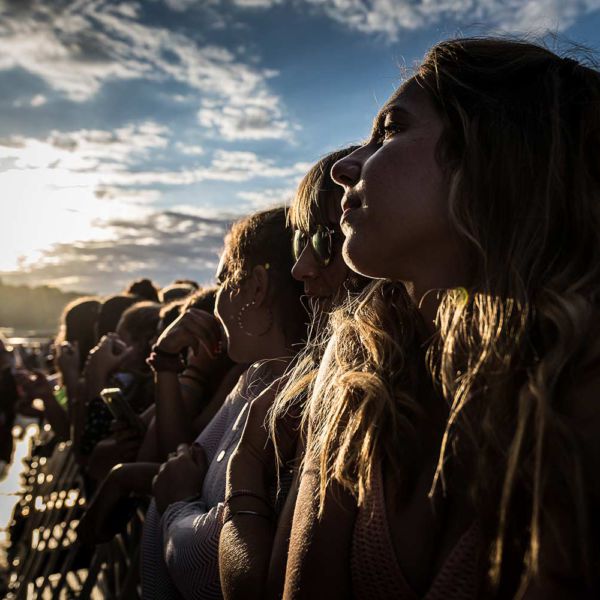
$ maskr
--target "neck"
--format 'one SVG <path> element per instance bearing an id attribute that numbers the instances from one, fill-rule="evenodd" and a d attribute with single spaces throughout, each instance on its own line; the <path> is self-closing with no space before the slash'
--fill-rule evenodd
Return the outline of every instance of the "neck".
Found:
<path id="1" fill-rule="evenodd" d="M 285 337 L 278 327 L 273 327 L 271 332 L 262 337 L 260 345 L 256 344 L 255 349 L 256 351 L 254 361 L 262 361 L 267 360 L 271 362 L 272 366 L 272 370 L 277 370 L 279 365 L 283 365 L 281 371 L 285 370 L 286 366 L 294 352 L 290 349 L 286 343 Z"/>
<path id="2" fill-rule="evenodd" d="M 440 303 L 444 293 L 450 289 L 463 286 L 468 279 L 466 273 L 459 267 L 451 267 L 444 270 L 440 269 L 428 276 L 424 276 L 424 272 L 421 272 L 419 277 L 408 281 L 403 282 L 411 299 L 421 314 L 428 331 L 432 334 L 437 328 L 435 322 Z"/>

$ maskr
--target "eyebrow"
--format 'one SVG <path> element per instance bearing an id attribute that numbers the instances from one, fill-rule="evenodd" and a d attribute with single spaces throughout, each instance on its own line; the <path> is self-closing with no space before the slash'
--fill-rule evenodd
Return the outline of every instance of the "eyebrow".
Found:
<path id="1" fill-rule="evenodd" d="M 373 123 L 371 135 L 375 134 L 383 124 L 387 116 L 391 115 L 409 119 L 414 118 L 414 115 L 407 109 L 403 106 L 396 104 L 390 104 L 383 107 L 379 113 L 376 116 Z"/>
<path id="2" fill-rule="evenodd" d="M 386 116 L 393 114 L 396 116 L 400 116 L 408 118 L 415 117 L 408 109 L 403 106 L 395 104 L 391 104 L 383 108 L 380 112 L 377 118 L 379 120 L 384 120 Z"/>

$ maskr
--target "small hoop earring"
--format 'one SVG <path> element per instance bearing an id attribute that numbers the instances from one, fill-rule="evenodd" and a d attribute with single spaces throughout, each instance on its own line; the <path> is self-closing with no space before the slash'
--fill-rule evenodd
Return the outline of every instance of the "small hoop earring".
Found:
<path id="1" fill-rule="evenodd" d="M 248 309 L 255 305 L 255 301 L 253 300 L 243 305 L 238 312 L 237 321 L 238 328 L 247 335 L 251 337 L 260 337 L 266 334 L 271 328 L 273 321 L 272 312 L 270 308 L 266 310 L 268 310 L 268 316 L 269 316 L 267 325 L 264 329 L 259 332 L 253 332 L 249 331 L 247 327 L 243 324 L 244 315 Z"/>

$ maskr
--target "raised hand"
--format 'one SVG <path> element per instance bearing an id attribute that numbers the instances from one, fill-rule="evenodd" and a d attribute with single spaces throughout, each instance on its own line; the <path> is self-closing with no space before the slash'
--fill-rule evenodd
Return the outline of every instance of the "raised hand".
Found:
<path id="1" fill-rule="evenodd" d="M 101 338 L 100 342 L 93 348 L 88 357 L 84 371 L 84 376 L 93 395 L 97 395 L 101 389 L 105 387 L 110 375 L 118 370 L 134 351 L 133 347 L 127 345 L 114 333 L 109 333 Z"/>
<path id="2" fill-rule="evenodd" d="M 162 333 L 157 342 L 156 346 L 161 350 L 172 354 L 176 354 L 187 348 L 191 348 L 197 357 L 201 354 L 205 354 L 208 359 L 213 360 L 220 351 L 222 340 L 221 328 L 216 318 L 211 313 L 198 309 L 190 308 L 181 315 Z"/>

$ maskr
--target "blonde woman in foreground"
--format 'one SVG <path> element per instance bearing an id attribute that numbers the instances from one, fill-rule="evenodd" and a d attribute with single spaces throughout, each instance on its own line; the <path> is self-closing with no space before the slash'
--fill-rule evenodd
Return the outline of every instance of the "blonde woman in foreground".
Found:
<path id="1" fill-rule="evenodd" d="M 599 598 L 600 346 L 598 331 L 600 274 L 600 75 L 596 70 L 531 43 L 486 38 L 445 41 L 433 47 L 413 76 L 395 92 L 378 115 L 370 141 L 332 167 L 332 176 L 344 189 L 342 224 L 345 258 L 353 270 L 378 280 L 359 303 L 338 311 L 331 321 L 331 338 L 309 406 L 307 450 L 293 522 L 284 598 L 562 598 Z"/>

